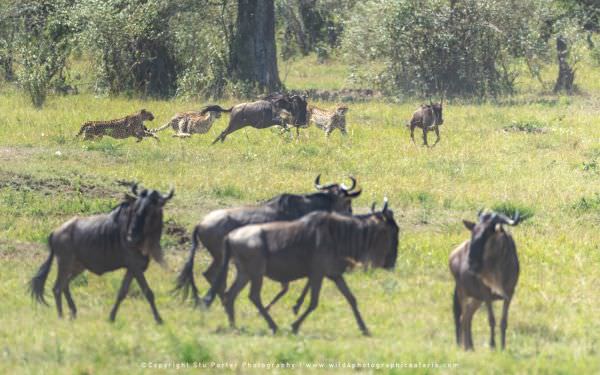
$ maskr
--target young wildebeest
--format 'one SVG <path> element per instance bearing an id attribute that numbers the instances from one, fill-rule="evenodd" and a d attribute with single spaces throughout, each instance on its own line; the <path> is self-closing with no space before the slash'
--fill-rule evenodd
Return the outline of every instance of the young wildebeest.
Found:
<path id="1" fill-rule="evenodd" d="M 215 210 L 208 214 L 194 229 L 192 237 L 192 246 L 189 257 L 177 279 L 176 290 L 182 290 L 184 298 L 189 294 L 190 290 L 196 304 L 200 302 L 193 274 L 193 268 L 196 249 L 200 241 L 214 259 L 203 274 L 209 283 L 213 286 L 223 260 L 223 242 L 226 235 L 233 230 L 246 225 L 278 221 L 285 221 L 298 219 L 308 213 L 319 210 L 340 212 L 348 215 L 352 214 L 351 200 L 360 195 L 361 190 L 353 191 L 356 186 L 356 180 L 350 176 L 353 184 L 349 187 L 337 184 L 320 185 L 320 174 L 315 180 L 315 188 L 320 192 L 303 195 L 283 194 L 275 197 L 259 206 L 252 206 Z M 282 290 L 273 303 L 287 291 L 288 285 L 283 283 Z M 225 284 L 219 288 L 218 293 L 222 301 Z"/>
<path id="2" fill-rule="evenodd" d="M 225 259 L 217 280 L 205 297 L 205 302 L 208 307 L 214 299 L 216 290 L 225 279 L 230 257 L 233 258 L 237 270 L 236 279 L 226 294 L 224 303 L 231 327 L 235 327 L 234 304 L 237 296 L 247 283 L 251 283 L 250 298 L 275 334 L 278 328 L 261 301 L 261 289 L 264 276 L 284 284 L 302 278 L 308 278 L 311 292 L 310 306 L 292 325 L 293 332 L 297 333 L 303 320 L 317 307 L 322 281 L 326 277 L 332 280 L 350 304 L 360 329 L 366 335 L 370 334 L 358 310 L 356 300 L 343 278 L 343 274 L 350 264 L 357 262 L 367 262 L 376 267 L 393 268 L 396 262 L 399 229 L 394 219 L 392 211 L 387 209 L 387 199 L 382 211 L 365 215 L 349 216 L 319 211 L 307 215 L 295 221 L 249 225 L 232 231 L 225 239 Z"/>
<path id="3" fill-rule="evenodd" d="M 504 350 L 509 306 L 518 280 L 519 272 L 519 263 L 516 250 L 516 246 L 511 235 L 504 230 L 503 225 L 517 225 L 521 220 L 518 213 L 511 219 L 501 214 L 491 212 L 482 215 L 480 211 L 477 224 L 464 219 L 464 226 L 471 231 L 471 239 L 466 241 L 454 250 L 450 256 L 450 269 L 456 283 L 453 300 L 453 307 L 457 345 L 463 345 L 466 350 L 473 349 L 471 327 L 472 317 L 483 301 L 486 305 L 491 332 L 490 346 L 495 348 L 495 320 L 492 305 L 493 300 L 503 300 L 503 304 L 501 324 L 501 346 Z"/>
<path id="4" fill-rule="evenodd" d="M 423 137 L 424 145 L 428 146 L 427 137 L 427 132 L 434 130 L 437 138 L 434 145 L 440 141 L 439 126 L 443 124 L 443 116 L 442 112 L 443 108 L 443 97 L 440 103 L 431 103 L 428 105 L 422 105 L 419 109 L 414 112 L 409 125 L 411 138 L 414 144 L 414 131 L 415 127 L 421 128 L 423 132 Z"/>
<path id="5" fill-rule="evenodd" d="M 173 195 L 173 189 L 166 197 L 154 190 L 143 190 L 137 195 L 137 185 L 132 185 L 133 196 L 126 194 L 125 199 L 111 213 L 82 218 L 75 217 L 50 234 L 48 243 L 50 254 L 30 283 L 31 295 L 39 302 L 46 304 L 44 297 L 44 285 L 50 270 L 53 259 L 56 255 L 58 266 L 57 278 L 53 290 L 59 317 L 63 316 L 61 295 L 65 294 L 72 318 L 76 318 L 76 307 L 70 293 L 69 282 L 86 269 L 98 275 L 121 268 L 126 268 L 126 272 L 114 306 L 110 314 L 110 320 L 114 321 L 119 305 L 126 296 L 132 279 L 135 278 L 151 306 L 154 317 L 157 323 L 163 322 L 156 308 L 153 293 L 145 278 L 144 273 L 148 266 L 151 257 L 160 263 L 164 262 L 160 243 L 163 221 L 163 206 Z"/>
<path id="6" fill-rule="evenodd" d="M 304 97 L 296 95 L 291 96 L 279 94 L 275 96 L 266 98 L 268 100 L 261 100 L 249 103 L 242 103 L 228 109 L 223 109 L 217 106 L 221 112 L 231 112 L 229 123 L 227 127 L 213 142 L 213 145 L 219 141 L 223 142 L 227 135 L 247 126 L 251 126 L 258 129 L 262 129 L 277 125 L 285 126 L 285 121 L 281 118 L 280 113 L 283 109 L 290 113 L 295 125 L 302 125 L 306 124 L 307 108 L 307 103 Z"/>

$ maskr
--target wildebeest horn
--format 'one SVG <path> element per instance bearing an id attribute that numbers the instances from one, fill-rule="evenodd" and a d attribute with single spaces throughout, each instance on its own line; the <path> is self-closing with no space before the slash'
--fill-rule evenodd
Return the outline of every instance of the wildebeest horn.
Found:
<path id="1" fill-rule="evenodd" d="M 388 198 L 386 197 L 384 197 L 384 202 L 382 210 L 382 213 L 385 213 L 387 211 L 388 207 Z"/>
<path id="2" fill-rule="evenodd" d="M 502 214 L 497 215 L 497 221 L 502 224 L 506 224 L 512 226 L 514 226 L 520 223 L 521 219 L 520 213 L 517 210 L 514 215 L 512 219 Z"/>
<path id="3" fill-rule="evenodd" d="M 356 187 L 356 180 L 353 176 L 349 176 L 349 177 L 352 182 L 352 186 L 348 188 L 345 184 L 342 183 L 340 186 L 341 189 L 348 192 L 352 190 Z"/>
<path id="4" fill-rule="evenodd" d="M 371 206 L 371 212 L 374 213 L 375 211 L 376 206 L 376 202 L 373 202 Z"/>
<path id="5" fill-rule="evenodd" d="M 167 201 L 171 199 L 174 195 L 174 188 L 171 187 L 169 192 L 168 195 L 162 195 L 162 199 L 165 201 Z"/>
<path id="6" fill-rule="evenodd" d="M 321 174 L 319 174 L 316 178 L 314 182 L 314 185 L 317 190 L 324 190 L 329 189 L 337 185 L 337 184 L 334 183 L 325 185 L 320 185 L 320 178 Z"/>
<path id="7" fill-rule="evenodd" d="M 483 208 L 480 208 L 477 215 L 478 219 L 482 219 L 481 218 L 483 212 Z"/>
<path id="8" fill-rule="evenodd" d="M 138 184 L 137 182 L 132 184 L 131 189 L 132 193 L 136 196 L 138 196 L 138 190 L 137 192 Z"/>
<path id="9" fill-rule="evenodd" d="M 356 197 L 360 195 L 362 191 L 360 188 L 359 190 L 358 190 L 351 192 L 346 191 L 345 193 L 347 197 L 355 198 Z"/>

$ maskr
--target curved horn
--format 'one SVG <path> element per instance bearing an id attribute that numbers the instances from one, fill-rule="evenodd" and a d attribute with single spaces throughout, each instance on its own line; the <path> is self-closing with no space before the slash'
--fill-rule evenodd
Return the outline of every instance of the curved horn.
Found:
<path id="1" fill-rule="evenodd" d="M 162 199 L 165 201 L 167 201 L 171 199 L 174 195 L 174 188 L 171 187 L 169 192 L 168 195 L 162 195 Z"/>
<path id="2" fill-rule="evenodd" d="M 352 182 L 351 188 L 350 186 L 349 188 L 344 184 L 342 183 L 340 186 L 341 189 L 348 192 L 352 190 L 356 187 L 356 180 L 353 176 L 349 176 L 349 177 Z"/>
<path id="3" fill-rule="evenodd" d="M 375 212 L 376 202 L 373 202 L 371 206 L 371 212 L 373 213 Z"/>
<path id="4" fill-rule="evenodd" d="M 345 192 L 346 196 L 352 198 L 358 197 L 361 193 L 363 191 L 361 189 L 351 192 Z"/>
<path id="5" fill-rule="evenodd" d="M 385 213 L 387 211 L 388 207 L 388 198 L 386 197 L 384 197 L 384 202 L 382 210 L 382 213 Z"/>
<path id="6" fill-rule="evenodd" d="M 338 185 L 334 183 L 325 185 L 321 185 L 320 182 L 320 178 L 321 174 L 319 174 L 316 178 L 314 182 L 314 185 L 317 190 L 327 190 L 335 186 L 337 186 Z"/>
<path id="7" fill-rule="evenodd" d="M 138 184 L 137 182 L 136 182 L 132 184 L 131 189 L 131 190 L 134 195 L 134 196 L 138 196 L 138 190 L 137 192 Z"/>
<path id="8" fill-rule="evenodd" d="M 480 208 L 477 214 L 477 218 L 480 219 L 481 219 L 481 217 L 483 213 L 484 209 L 482 208 Z"/>
<path id="9" fill-rule="evenodd" d="M 512 226 L 514 226 L 520 223 L 521 219 L 521 218 L 520 214 L 517 209 L 512 219 L 502 214 L 498 214 L 497 217 L 497 221 L 501 223 L 502 224 L 506 224 Z"/>

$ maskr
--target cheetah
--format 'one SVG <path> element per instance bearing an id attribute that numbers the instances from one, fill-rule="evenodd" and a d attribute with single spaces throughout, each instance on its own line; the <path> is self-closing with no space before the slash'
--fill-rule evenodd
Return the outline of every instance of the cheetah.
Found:
<path id="1" fill-rule="evenodd" d="M 76 137 L 83 135 L 84 140 L 92 140 L 96 138 L 101 138 L 106 135 L 118 139 L 124 139 L 129 137 L 133 137 L 137 138 L 137 142 L 141 142 L 144 137 L 150 137 L 159 140 L 153 133 L 149 131 L 143 123 L 145 121 L 151 121 L 155 118 L 151 112 L 142 109 L 139 113 L 133 114 L 120 119 L 104 121 L 88 121 L 82 125 Z"/>
<path id="2" fill-rule="evenodd" d="M 309 106 L 308 113 L 309 123 L 312 122 L 319 128 L 325 131 L 326 135 L 329 136 L 334 129 L 339 129 L 343 135 L 347 135 L 345 114 L 347 113 L 348 107 L 344 105 L 340 105 L 333 110 L 324 110 L 313 106 Z"/>
<path id="3" fill-rule="evenodd" d="M 212 126 L 215 120 L 221 117 L 220 106 L 212 105 L 214 106 L 208 106 L 199 111 L 195 111 L 183 112 L 175 114 L 168 123 L 158 128 L 151 130 L 152 134 L 163 130 L 171 126 L 176 133 L 172 137 L 189 137 L 193 134 L 204 134 L 208 132 Z"/>

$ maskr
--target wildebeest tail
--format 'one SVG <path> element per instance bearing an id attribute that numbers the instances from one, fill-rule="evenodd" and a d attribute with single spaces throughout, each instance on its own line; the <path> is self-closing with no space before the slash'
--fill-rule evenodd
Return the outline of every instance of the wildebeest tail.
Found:
<path id="1" fill-rule="evenodd" d="M 203 115 L 208 112 L 210 111 L 219 112 L 223 112 L 228 113 L 232 111 L 233 107 L 233 106 L 227 109 L 225 109 L 218 105 L 208 105 L 202 109 L 200 113 Z"/>
<path id="2" fill-rule="evenodd" d="M 44 289 L 45 283 L 51 268 L 52 263 L 54 256 L 54 252 L 52 244 L 52 235 L 51 233 L 48 239 L 48 244 L 50 253 L 46 261 L 41 265 L 36 274 L 30 281 L 29 288 L 32 297 L 39 303 L 43 304 L 48 305 L 44 297 Z"/>
<path id="3" fill-rule="evenodd" d="M 221 286 L 225 281 L 227 275 L 229 262 L 231 257 L 231 248 L 228 237 L 224 242 L 224 250 L 225 248 L 223 264 L 220 270 L 215 282 L 211 286 L 211 287 L 203 299 L 205 307 L 210 307 L 216 296 L 217 292 Z"/>
<path id="4" fill-rule="evenodd" d="M 456 334 L 456 341 L 460 346 L 460 327 L 461 307 L 460 302 L 458 297 L 457 288 L 455 287 L 453 298 L 453 310 L 455 326 Z"/>
<path id="5" fill-rule="evenodd" d="M 199 227 L 197 225 L 192 234 L 192 245 L 188 259 L 184 265 L 176 280 L 176 286 L 173 292 L 181 291 L 184 301 L 188 296 L 191 292 L 191 294 L 196 306 L 199 302 L 198 290 L 196 286 L 193 273 L 193 269 L 196 250 L 198 246 Z"/>

